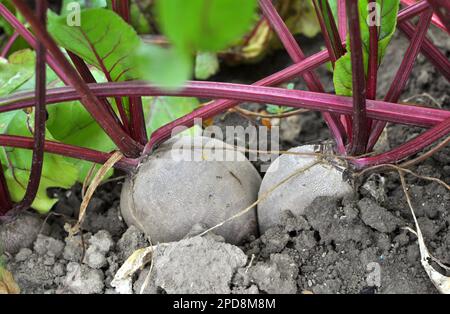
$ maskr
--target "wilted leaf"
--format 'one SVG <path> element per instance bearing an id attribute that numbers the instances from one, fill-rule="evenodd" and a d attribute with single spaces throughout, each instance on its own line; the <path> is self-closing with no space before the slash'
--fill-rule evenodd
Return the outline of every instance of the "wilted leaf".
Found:
<path id="1" fill-rule="evenodd" d="M 317 19 L 317 16 L 311 1 L 305 1 L 290 0 L 286 1 L 281 1 L 278 9 L 283 17 L 286 24 L 289 28 L 293 34 L 300 34 L 304 35 L 308 37 L 313 37 L 317 35 L 321 31 L 320 26 Z"/>
<path id="2" fill-rule="evenodd" d="M 209 78 L 213 75 L 216 74 L 219 69 L 219 62 L 217 54 L 208 52 L 199 52 L 196 57 L 195 72 L 195 77 L 198 79 L 205 80 Z"/>
<path id="3" fill-rule="evenodd" d="M 11 273 L 5 269 L 0 266 L 0 295 L 3 294 L 20 294 L 20 289 L 18 285 L 15 281 Z"/>
<path id="4" fill-rule="evenodd" d="M 138 249 L 129 257 L 127 259 L 117 272 L 114 277 L 110 285 L 115 288 L 116 292 L 120 294 L 132 294 L 133 292 L 132 286 L 133 280 L 133 275 L 140 269 L 146 266 L 151 260 L 156 247 L 150 245 L 150 247 Z"/>

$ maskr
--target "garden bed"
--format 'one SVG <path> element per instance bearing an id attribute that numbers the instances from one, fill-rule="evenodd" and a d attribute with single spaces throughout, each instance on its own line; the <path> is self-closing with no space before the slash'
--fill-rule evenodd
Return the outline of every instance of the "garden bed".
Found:
<path id="1" fill-rule="evenodd" d="M 197 238 L 184 240 L 176 246 L 157 252 L 150 282 L 145 290 L 150 293 L 179 292 L 270 293 L 437 293 L 422 266 L 416 236 L 402 228 L 408 226 L 415 228 L 397 173 L 373 175 L 359 187 L 355 194 L 342 199 L 330 198 L 318 198 L 307 209 L 304 215 L 296 217 L 289 213 L 282 213 L 281 225 L 270 229 L 258 238 L 249 239 L 241 248 L 225 244 L 220 237 L 208 235 L 202 241 Z M 59 193 L 62 198 L 48 217 L 38 217 L 30 212 L 23 213 L 13 228 L 29 237 L 24 242 L 30 246 L 13 249 L 5 253 L 6 266 L 13 274 L 23 293 L 116 293 L 110 283 L 118 269 L 134 250 L 149 245 L 144 235 L 134 227 L 128 228 L 120 217 L 119 200 L 122 182 L 120 178 L 115 181 L 107 183 L 100 187 L 91 202 L 83 229 L 83 242 L 80 236 L 68 240 L 64 225 L 75 223 L 81 201 L 80 186 Z M 450 195 L 446 189 L 434 182 L 408 177 L 407 181 L 415 210 L 427 244 L 432 254 L 444 263 L 450 264 Z M 421 105 L 436 106 L 430 95 L 445 109 L 450 109 L 450 84 L 420 55 L 402 98 Z M 282 148 L 286 149 L 303 143 L 317 143 L 328 138 L 328 132 L 318 113 L 308 113 L 282 121 Z M 225 69 L 216 79 L 237 78 L 236 73 L 243 73 L 239 76 L 244 82 L 255 81 L 260 73 L 271 73 L 289 63 L 288 57 L 282 52 L 267 57 L 262 64 Z M 380 71 L 380 95 L 385 93 L 400 62 L 408 42 L 397 34 Z M 447 147 L 412 170 L 450 183 L 450 148 Z M 395 147 L 420 132 L 420 128 L 390 126 L 387 132 L 388 146 Z M 183 274 L 165 271 L 180 267 L 177 252 L 183 252 L 184 261 L 207 266 L 199 268 L 198 279 L 186 278 L 196 273 Z M 233 112 L 214 119 L 217 125 L 245 125 L 252 123 Z M 443 35 L 435 40 L 450 57 L 450 42 Z M 321 41 L 311 41 L 304 47 L 307 54 L 317 51 Z M 148 268 L 135 278 L 135 292 L 139 292 Z M 380 271 L 380 285 L 370 276 L 378 266 Z M 212 257 L 228 258 L 234 262 L 224 266 Z M 171 284 L 170 275 L 177 274 L 177 285 Z M 331 75 L 328 75 L 327 89 L 331 88 Z M 86 259 L 80 264 L 84 245 Z M 297 89 L 306 89 L 302 82 L 298 82 Z M 433 32 L 433 36 L 438 37 L 441 32 Z M 193 246 L 203 250 L 188 250 Z M 204 255 L 204 249 L 214 253 Z M 324 75 L 327 69 L 320 68 Z"/>

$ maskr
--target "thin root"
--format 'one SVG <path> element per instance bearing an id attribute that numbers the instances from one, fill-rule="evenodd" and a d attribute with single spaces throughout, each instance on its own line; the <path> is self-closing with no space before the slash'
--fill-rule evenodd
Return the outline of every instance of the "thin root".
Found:
<path id="1" fill-rule="evenodd" d="M 395 171 L 404 172 L 412 175 L 420 179 L 436 182 L 444 187 L 448 190 L 450 190 L 450 185 L 449 185 L 445 182 L 435 177 L 423 176 L 416 173 L 411 170 L 392 164 L 382 164 L 372 167 L 368 168 L 356 174 L 355 173 L 355 177 L 360 177 L 367 174 L 367 173 L 371 173 L 375 170 L 386 171 Z"/>

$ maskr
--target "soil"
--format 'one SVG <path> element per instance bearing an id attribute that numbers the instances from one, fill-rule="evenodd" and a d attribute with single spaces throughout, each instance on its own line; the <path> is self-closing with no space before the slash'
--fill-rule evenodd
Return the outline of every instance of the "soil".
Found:
<path id="1" fill-rule="evenodd" d="M 281 213 L 281 223 L 258 238 L 249 239 L 240 247 L 224 243 L 221 237 L 208 234 L 202 238 L 195 237 L 162 246 L 154 253 L 154 267 L 145 293 L 209 292 L 234 293 L 437 293 L 422 267 L 416 236 L 403 228 L 407 226 L 415 228 L 398 176 L 394 173 L 378 173 L 366 178 L 352 195 L 339 199 L 319 196 L 300 217 L 288 212 Z M 4 242 L 8 240 L 3 257 L 6 266 L 13 274 L 24 293 L 116 293 L 110 283 L 118 269 L 134 250 L 149 246 L 146 237 L 134 227 L 127 227 L 120 216 L 118 208 L 122 181 L 118 180 L 104 184 L 98 189 L 87 211 L 88 215 L 83 227 L 83 237 L 68 238 L 63 225 L 74 222 L 81 201 L 79 185 L 68 191 L 52 191 L 62 198 L 48 217 L 40 217 L 30 211 L 20 215 L 13 225 L 0 225 L 0 239 Z M 407 176 L 407 183 L 425 240 L 430 252 L 444 263 L 450 264 L 450 195 L 444 187 L 436 183 Z M 423 57 L 419 57 L 402 99 L 414 98 L 408 102 L 450 109 L 449 84 Z M 319 113 L 308 113 L 281 123 L 286 127 L 281 137 L 283 149 L 307 143 L 319 143 L 330 138 Z M 285 53 L 279 52 L 267 58 L 262 64 L 223 69 L 215 80 L 229 81 L 231 76 L 245 82 L 254 81 L 290 64 Z M 391 65 L 399 65 L 408 42 L 398 33 L 380 71 L 380 95 L 384 95 L 397 69 Z M 416 172 L 450 182 L 450 147 L 447 147 L 415 168 Z M 395 125 L 389 125 L 387 133 L 388 145 L 394 147 L 420 133 L 422 129 Z M 260 122 L 231 113 L 214 119 L 217 125 L 245 125 Z M 436 31 L 430 34 L 450 58 L 450 41 Z M 134 290 L 138 294 L 149 272 L 148 267 L 134 277 Z M 322 44 L 320 40 L 308 40 L 304 48 L 307 55 L 319 50 Z M 331 89 L 331 76 L 323 66 L 319 71 L 328 89 Z M 296 88 L 305 89 L 304 84 L 299 81 Z M 255 108 L 260 105 L 247 104 L 248 108 Z M 196 226 L 196 234 L 203 228 Z"/>

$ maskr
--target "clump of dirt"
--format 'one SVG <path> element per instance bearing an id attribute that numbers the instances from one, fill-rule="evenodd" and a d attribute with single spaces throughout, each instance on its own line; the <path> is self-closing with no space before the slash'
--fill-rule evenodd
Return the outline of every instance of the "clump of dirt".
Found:
<path id="1" fill-rule="evenodd" d="M 298 274 L 289 280 L 296 280 L 299 292 L 307 290 L 316 293 L 365 293 L 369 292 L 390 293 L 437 293 L 424 271 L 419 261 L 419 252 L 415 236 L 401 228 L 410 225 L 412 218 L 399 212 L 386 209 L 370 198 L 364 198 L 360 200 L 319 197 L 307 209 L 304 216 L 295 217 L 290 213 L 285 213 L 281 225 L 268 231 L 265 235 L 246 246 L 247 253 L 256 256 L 257 264 L 266 263 L 276 256 L 281 255 L 291 259 L 294 265 L 298 265 Z M 442 238 L 435 233 L 434 237 L 428 237 L 430 243 L 434 240 L 441 252 L 448 246 L 446 242 L 437 242 Z M 448 213 L 442 211 L 431 224 L 438 224 Z M 284 288 L 274 281 L 271 290 L 281 293 Z M 446 251 L 444 261 L 450 256 L 450 252 Z M 448 226 L 442 231 L 448 236 Z M 426 225 L 421 225 L 422 229 L 429 231 Z"/>
<path id="2" fill-rule="evenodd" d="M 299 217 L 287 211 L 281 214 L 280 224 L 270 229 L 260 237 L 239 247 L 223 243 L 223 238 L 208 235 L 203 238 L 195 237 L 158 249 L 149 286 L 144 291 L 148 293 L 202 292 L 245 293 L 299 293 L 307 291 L 319 293 L 437 293 L 421 265 L 416 235 L 404 230 L 405 226 L 415 227 L 400 186 L 393 184 L 395 175 L 382 176 L 386 181 L 386 185 L 378 186 L 387 197 L 377 200 L 360 189 L 360 196 L 340 198 L 319 197 Z M 23 248 L 16 254 L 6 254 L 7 267 L 14 275 L 24 293 L 115 293 L 110 284 L 114 275 L 125 260 L 135 250 L 149 245 L 144 235 L 134 227 L 130 227 L 118 237 L 106 230 L 94 231 L 94 226 L 82 236 L 62 239 L 40 233 L 30 248 Z M 447 204 L 450 200 L 448 192 L 438 184 L 409 179 L 409 189 L 426 242 L 432 254 L 445 263 L 450 263 L 450 217 Z M 148 272 L 148 267 L 135 278 L 135 293 L 139 292 Z M 50 231 L 60 224 L 60 217 L 50 222 Z M 376 179 L 372 176 L 366 184 Z M 94 212 L 87 215 L 98 215 Z"/>
<path id="3" fill-rule="evenodd" d="M 115 293 L 110 284 L 118 269 L 130 252 L 142 247 L 148 246 L 148 242 L 140 241 L 144 236 L 132 226 L 116 243 L 108 231 L 101 230 L 94 234 L 88 232 L 83 235 L 65 239 L 64 241 L 40 234 L 31 248 L 22 248 L 17 254 L 13 255 L 6 253 L 7 268 L 12 272 L 23 293 L 54 293 L 58 294 L 65 293 L 88 294 Z"/>
<path id="4" fill-rule="evenodd" d="M 247 257 L 242 250 L 235 246 L 223 242 L 223 238 L 211 235 L 206 237 L 196 237 L 183 240 L 165 245 L 159 245 L 154 253 L 153 262 L 153 267 L 148 286 L 145 287 L 144 293 L 158 293 L 181 294 L 185 293 L 196 294 L 212 293 L 217 294 L 229 294 L 231 291 L 231 281 L 237 269 L 246 265 L 247 261 Z M 146 268 L 140 275 L 134 286 L 136 293 L 139 293 L 147 277 L 150 269 Z"/>

